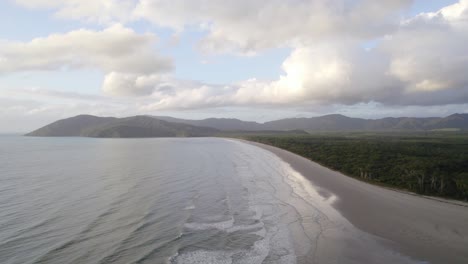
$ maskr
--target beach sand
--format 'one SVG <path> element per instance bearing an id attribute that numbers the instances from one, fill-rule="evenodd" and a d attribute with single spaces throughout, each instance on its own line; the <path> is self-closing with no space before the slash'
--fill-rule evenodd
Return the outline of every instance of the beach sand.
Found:
<path id="1" fill-rule="evenodd" d="M 263 144 L 243 141 L 262 148 L 275 154 L 310 181 L 317 188 L 323 197 L 335 196 L 338 198 L 333 205 L 351 224 L 362 231 L 390 241 L 394 250 L 418 260 L 431 263 L 468 263 L 468 207 L 467 203 L 447 201 L 442 199 L 434 199 L 372 185 L 352 178 L 322 166 L 305 158 L 281 149 Z"/>

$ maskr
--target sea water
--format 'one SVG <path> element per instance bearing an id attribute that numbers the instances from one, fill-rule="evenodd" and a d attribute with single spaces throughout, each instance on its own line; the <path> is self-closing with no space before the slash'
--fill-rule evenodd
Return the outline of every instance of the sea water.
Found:
<path id="1" fill-rule="evenodd" d="M 387 248 L 385 241 L 357 230 L 333 208 L 334 196 L 321 197 L 318 189 L 297 172 L 273 154 L 257 147 L 234 140 L 212 138 L 110 139 L 70 138 L 38 138 L 15 136 L 1 136 L 0 141 L 0 263 L 216 263 L 363 263 L 403 263 L 412 261 Z"/>

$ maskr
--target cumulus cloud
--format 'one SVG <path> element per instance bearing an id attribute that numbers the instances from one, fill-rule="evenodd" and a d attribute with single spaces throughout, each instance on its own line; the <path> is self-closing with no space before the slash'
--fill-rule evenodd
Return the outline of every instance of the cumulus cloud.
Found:
<path id="1" fill-rule="evenodd" d="M 265 49 L 314 41 L 318 39 L 339 37 L 358 38 L 369 38 L 377 36 L 395 27 L 398 23 L 398 15 L 400 11 L 411 4 L 414 0 L 383 0 L 378 2 L 371 0 L 281 0 L 229 0 L 223 1 L 213 0 L 61 0 L 14 0 L 17 4 L 30 8 L 44 8 L 56 11 L 56 16 L 63 18 L 105 23 L 114 22 L 124 23 L 133 20 L 143 19 L 162 27 L 167 27 L 180 31 L 194 26 L 209 33 L 200 44 L 202 49 L 209 52 L 230 52 L 252 54 Z"/>
<path id="2" fill-rule="evenodd" d="M 168 58 L 159 56 L 154 49 L 154 44 L 156 40 L 156 36 L 152 34 L 138 34 L 133 30 L 118 24 L 101 31 L 97 31 L 81 29 L 62 34 L 54 34 L 47 37 L 34 39 L 29 42 L 4 42 L 0 44 L 0 74 L 22 71 L 46 71 L 69 70 L 85 68 L 95 68 L 103 71 L 106 75 L 103 87 L 104 91 L 114 94 L 122 93 L 126 95 L 138 95 L 151 93 L 151 91 L 141 89 L 136 85 L 129 85 L 122 80 L 126 79 L 118 76 L 136 76 L 140 79 L 153 78 L 158 75 L 163 75 L 172 70 L 172 61 Z"/>
<path id="3" fill-rule="evenodd" d="M 362 40 L 345 38 L 331 40 L 323 38 L 312 43 L 306 42 L 298 42 L 290 55 L 281 66 L 284 72 L 277 80 L 267 81 L 252 79 L 222 87 L 216 87 L 205 84 L 197 86 L 188 86 L 162 98 L 155 98 L 157 102 L 148 106 L 148 109 L 183 108 L 207 106 L 238 105 L 256 105 L 273 104 L 278 105 L 337 104 L 350 105 L 369 102 L 378 102 L 388 105 L 427 105 L 462 104 L 468 102 L 468 77 L 465 72 L 468 67 L 468 54 L 466 48 L 468 41 L 468 1 L 464 0 L 432 13 L 423 13 L 413 18 L 402 21 L 397 27 L 379 38 L 375 48 L 367 49 L 363 47 Z"/>
<path id="4" fill-rule="evenodd" d="M 464 0 L 433 13 L 424 13 L 402 23 L 400 30 L 386 39 L 382 45 L 391 58 L 389 73 L 405 83 L 405 89 L 408 94 L 425 92 L 429 94 L 436 92 L 450 91 L 456 97 L 462 95 L 466 101 L 468 90 L 468 79 L 466 72 L 468 65 L 468 53 L 466 47 L 468 40 L 468 1 Z"/>
<path id="5" fill-rule="evenodd" d="M 164 89 L 165 81 L 167 79 L 167 75 L 152 74 L 146 75 L 142 75 L 130 73 L 111 72 L 105 76 L 103 84 L 103 88 L 104 92 L 111 94 L 120 95 L 150 95 L 154 93 Z"/>
<path id="6" fill-rule="evenodd" d="M 229 105 L 294 105 L 311 103 L 318 104 L 336 103 L 349 104 L 384 99 L 395 92 L 399 92 L 399 82 L 385 74 L 387 64 L 380 59 L 379 54 L 366 52 L 357 43 L 325 44 L 296 48 L 284 62 L 282 66 L 284 73 L 275 81 L 263 81 L 254 78 L 236 83 L 222 86 L 215 86 L 196 82 L 188 84 L 182 84 L 176 80 L 172 80 L 172 94 L 156 94 L 152 96 L 158 101 L 145 107 L 150 110 L 172 108 L 192 108 Z"/>
<path id="7" fill-rule="evenodd" d="M 318 39 L 339 37 L 368 39 L 386 32 L 398 24 L 397 13 L 411 4 L 412 0 L 388 0 L 382 1 L 360 0 L 351 1 L 337 0 L 260 0 L 256 1 L 244 0 L 230 0 L 226 1 L 210 0 L 194 0 L 190 1 L 178 0 L 167 1 L 163 0 L 140 0 L 134 12 L 135 17 L 148 20 L 160 26 L 173 28 L 180 31 L 194 25 L 209 33 L 200 44 L 203 50 L 213 52 L 232 52 L 252 54 L 265 49 L 313 42 Z"/>

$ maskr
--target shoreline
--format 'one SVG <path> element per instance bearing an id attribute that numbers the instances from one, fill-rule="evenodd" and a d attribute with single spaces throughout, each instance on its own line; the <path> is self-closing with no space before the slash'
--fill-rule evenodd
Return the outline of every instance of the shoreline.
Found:
<path id="1" fill-rule="evenodd" d="M 239 141 L 259 147 L 274 154 L 287 163 L 295 170 L 300 173 L 316 187 L 322 197 L 326 198 L 332 195 L 336 196 L 338 200 L 331 205 L 355 227 L 367 233 L 389 240 L 396 250 L 406 255 L 425 262 L 436 263 L 468 263 L 468 208 L 466 203 L 424 196 L 384 187 L 361 181 L 332 170 L 301 156 L 279 148 L 264 144 L 245 140 Z"/>

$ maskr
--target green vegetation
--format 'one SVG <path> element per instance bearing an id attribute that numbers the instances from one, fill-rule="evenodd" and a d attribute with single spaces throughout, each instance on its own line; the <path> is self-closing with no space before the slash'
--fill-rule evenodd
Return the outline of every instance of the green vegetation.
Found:
<path id="1" fill-rule="evenodd" d="M 350 176 L 366 181 L 422 194 L 468 200 L 468 133 L 427 132 L 419 134 L 411 133 L 404 134 L 398 133 L 346 133 L 303 135 L 256 136 L 244 135 L 244 139 L 271 145 L 293 152 Z"/>

